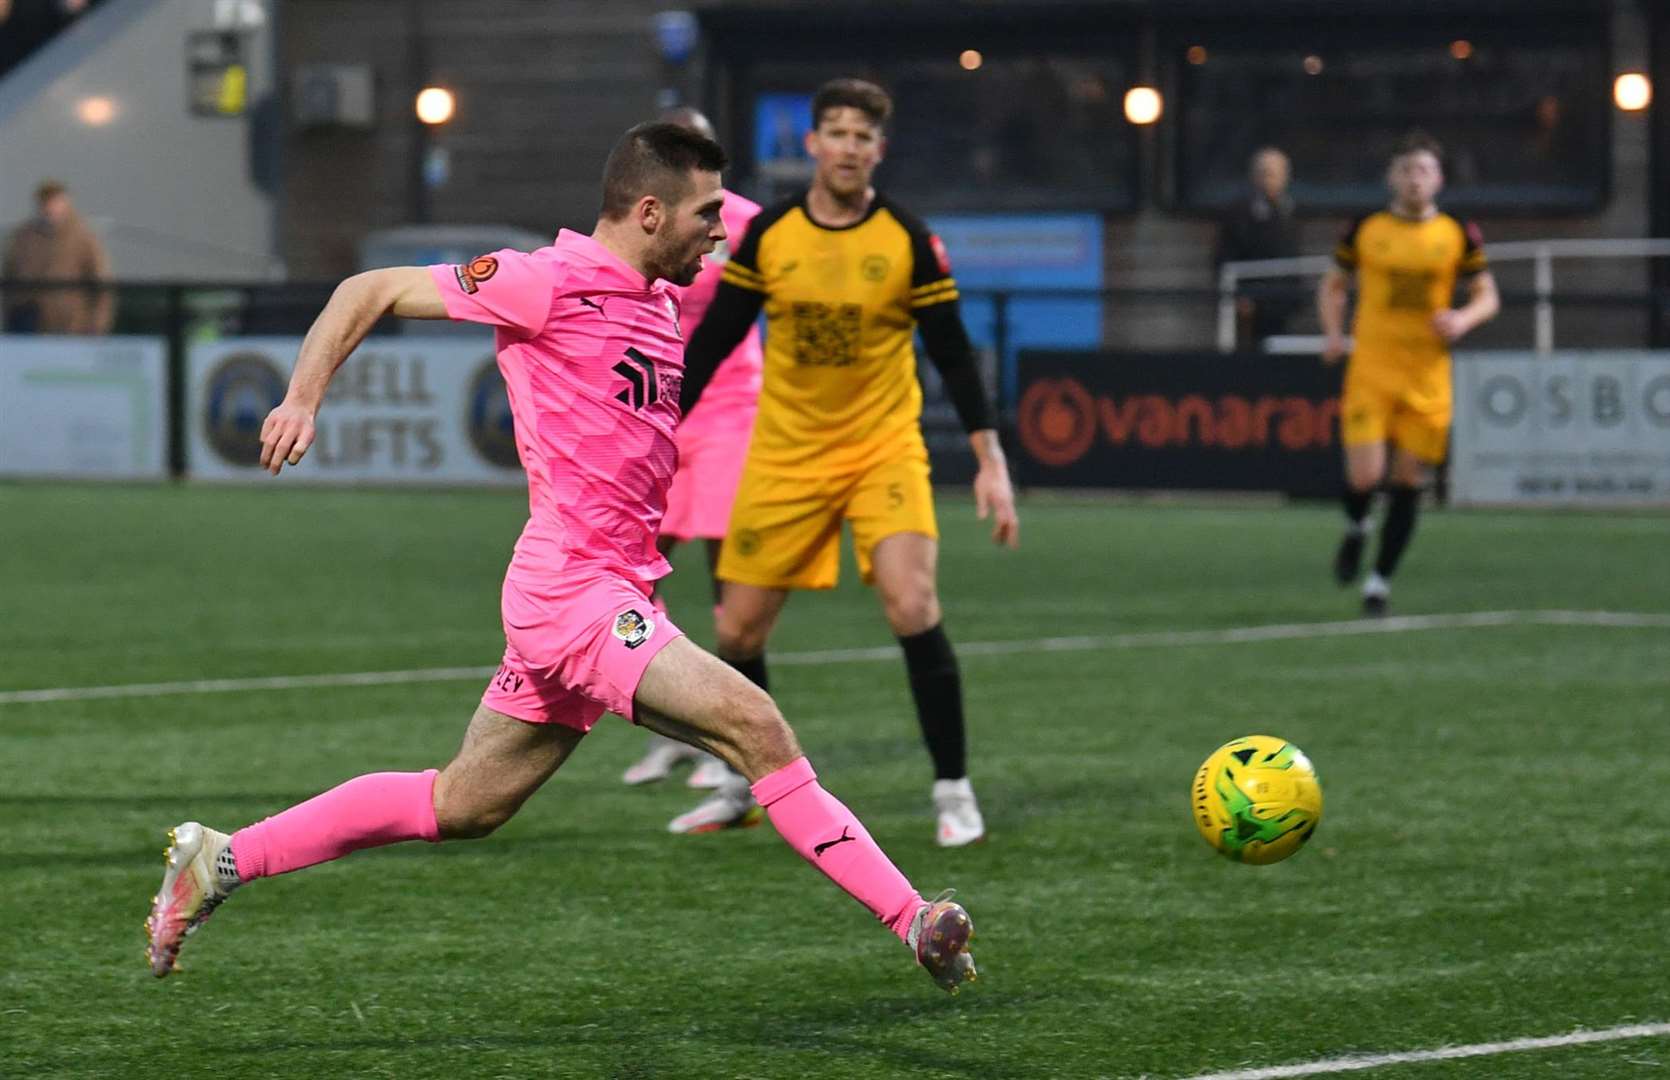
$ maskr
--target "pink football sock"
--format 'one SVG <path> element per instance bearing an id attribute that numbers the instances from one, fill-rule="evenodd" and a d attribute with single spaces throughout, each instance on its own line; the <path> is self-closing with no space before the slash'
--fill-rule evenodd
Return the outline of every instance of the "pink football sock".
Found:
<path id="1" fill-rule="evenodd" d="M 230 842 L 241 881 L 289 872 L 342 857 L 357 850 L 417 839 L 439 841 L 433 794 L 437 770 L 416 773 L 378 773 L 359 776 L 309 800 L 234 833 Z"/>
<path id="2" fill-rule="evenodd" d="M 752 784 L 753 796 L 765 808 L 774 827 L 799 854 L 882 920 L 902 941 L 923 900 L 899 870 L 890 861 L 851 811 L 816 783 L 816 775 L 806 758 L 802 757 Z"/>

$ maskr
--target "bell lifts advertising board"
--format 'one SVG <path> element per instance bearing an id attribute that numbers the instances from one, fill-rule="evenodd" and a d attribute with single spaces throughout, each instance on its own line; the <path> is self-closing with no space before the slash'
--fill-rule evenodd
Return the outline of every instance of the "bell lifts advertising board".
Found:
<path id="1" fill-rule="evenodd" d="M 489 339 L 395 337 L 367 339 L 339 368 L 318 415 L 315 444 L 294 471 L 294 482 L 323 484 L 524 485 L 508 400 Z M 259 466 L 261 427 L 267 415 L 285 396 L 301 338 L 249 337 L 199 344 L 190 349 L 188 474 L 194 479 L 222 482 L 253 482 L 265 476 Z"/>

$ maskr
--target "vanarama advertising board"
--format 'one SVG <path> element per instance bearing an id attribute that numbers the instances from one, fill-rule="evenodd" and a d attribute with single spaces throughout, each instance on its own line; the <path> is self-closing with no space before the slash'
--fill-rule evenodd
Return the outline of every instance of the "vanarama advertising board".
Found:
<path id="1" fill-rule="evenodd" d="M 508 403 L 490 339 L 391 337 L 368 338 L 337 371 L 318 416 L 316 442 L 294 473 L 295 481 L 325 484 L 524 485 Z M 301 338 L 229 338 L 192 347 L 187 365 L 190 374 L 188 475 L 197 480 L 252 482 L 264 476 L 258 465 L 261 427 L 267 414 L 285 395 Z"/>
<path id="2" fill-rule="evenodd" d="M 1031 486 L 1139 489 L 1273 491 L 1324 498 L 1338 493 L 1341 469 L 1337 419 L 1340 369 L 1324 367 L 1316 357 L 1240 357 L 1213 353 L 1146 354 L 1100 351 L 1028 350 L 1019 354 L 1016 414 L 1018 481 Z"/>

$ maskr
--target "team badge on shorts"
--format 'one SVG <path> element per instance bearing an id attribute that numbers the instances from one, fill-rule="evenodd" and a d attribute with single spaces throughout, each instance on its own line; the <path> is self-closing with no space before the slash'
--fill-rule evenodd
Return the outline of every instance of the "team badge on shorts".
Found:
<path id="1" fill-rule="evenodd" d="M 636 649 L 653 635 L 655 628 L 654 622 L 647 619 L 637 610 L 628 610 L 617 615 L 612 632 L 615 637 L 623 642 L 628 649 Z"/>

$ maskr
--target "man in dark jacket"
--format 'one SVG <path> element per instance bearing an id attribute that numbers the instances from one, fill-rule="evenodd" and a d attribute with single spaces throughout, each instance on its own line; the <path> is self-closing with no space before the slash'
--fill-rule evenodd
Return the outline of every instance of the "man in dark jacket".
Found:
<path id="1" fill-rule="evenodd" d="M 1232 206 L 1224 219 L 1219 236 L 1216 266 L 1232 261 L 1294 257 L 1300 254 L 1298 230 L 1293 201 L 1287 191 L 1291 171 L 1287 157 L 1280 149 L 1266 147 L 1254 152 L 1249 165 L 1250 192 Z M 1243 344 L 1256 348 L 1263 338 L 1284 332 L 1289 318 L 1300 303 L 1290 294 L 1293 281 L 1256 279 L 1245 284 L 1237 301 L 1239 337 Z"/>

